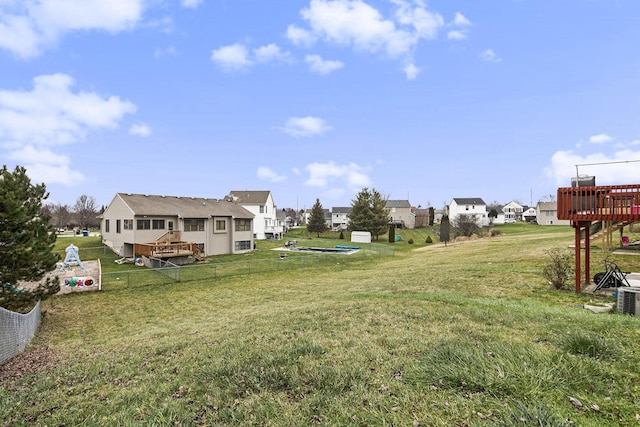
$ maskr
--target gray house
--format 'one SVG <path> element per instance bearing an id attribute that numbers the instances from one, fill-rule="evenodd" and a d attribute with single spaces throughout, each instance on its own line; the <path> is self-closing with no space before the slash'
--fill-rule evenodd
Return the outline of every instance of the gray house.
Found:
<path id="1" fill-rule="evenodd" d="M 122 257 L 133 257 L 138 255 L 136 248 L 152 248 L 154 252 L 172 256 L 176 255 L 174 249 L 195 252 L 205 256 L 224 254 L 244 253 L 253 250 L 253 214 L 230 199 L 218 199 L 117 193 L 100 218 L 103 243 Z"/>
<path id="2" fill-rule="evenodd" d="M 408 200 L 387 200 L 385 206 L 387 209 L 392 222 L 396 224 L 396 228 L 404 228 L 411 229 L 415 228 L 416 214 Z"/>

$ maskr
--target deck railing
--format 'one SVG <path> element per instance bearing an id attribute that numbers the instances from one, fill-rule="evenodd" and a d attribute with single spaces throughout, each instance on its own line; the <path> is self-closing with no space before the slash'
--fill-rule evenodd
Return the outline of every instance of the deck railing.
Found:
<path id="1" fill-rule="evenodd" d="M 172 257 L 193 255 L 200 252 L 195 243 L 180 242 L 178 243 L 156 243 L 144 244 L 138 243 L 134 244 L 134 252 L 136 255 L 158 258 L 165 258 Z"/>
<path id="2" fill-rule="evenodd" d="M 557 199 L 557 217 L 562 220 L 583 221 L 626 221 L 633 222 L 640 221 L 640 184 L 632 185 L 596 186 L 585 186 L 558 188 Z"/>

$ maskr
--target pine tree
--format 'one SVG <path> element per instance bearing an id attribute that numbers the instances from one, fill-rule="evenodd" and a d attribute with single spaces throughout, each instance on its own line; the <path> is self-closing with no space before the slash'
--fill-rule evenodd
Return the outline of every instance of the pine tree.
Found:
<path id="1" fill-rule="evenodd" d="M 373 189 L 370 191 L 365 186 L 357 195 L 355 200 L 352 200 L 352 205 L 349 214 L 349 227 L 351 231 L 368 231 L 377 240 L 380 235 L 386 232 L 390 219 L 388 210 L 386 207 L 386 200 L 377 190 Z"/>
<path id="2" fill-rule="evenodd" d="M 324 210 L 318 198 L 311 210 L 310 217 L 307 226 L 307 231 L 310 233 L 317 233 L 317 237 L 320 237 L 320 233 L 324 232 L 327 228 L 324 216 Z"/>
<path id="3" fill-rule="evenodd" d="M 50 217 L 42 209 L 42 201 L 48 197 L 44 184 L 32 185 L 24 167 L 16 166 L 14 172 L 9 171 L 5 164 L 0 172 L 0 306 L 15 311 L 23 311 L 29 309 L 37 300 L 59 292 L 59 281 L 48 279 L 36 289 L 31 291 L 25 291 L 15 288 L 19 281 L 37 281 L 43 278 L 46 273 L 55 269 L 58 256 L 52 252 L 57 235 L 49 230 Z"/>

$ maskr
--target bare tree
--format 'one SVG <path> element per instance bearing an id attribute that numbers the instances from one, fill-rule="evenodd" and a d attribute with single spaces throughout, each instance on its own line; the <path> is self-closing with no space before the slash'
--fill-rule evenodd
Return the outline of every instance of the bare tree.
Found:
<path id="1" fill-rule="evenodd" d="M 79 224 L 83 228 L 87 228 L 90 226 L 94 226 L 98 223 L 96 217 L 98 213 L 97 211 L 96 202 L 94 197 L 85 195 L 81 195 L 76 201 L 73 208 L 73 211 Z"/>
<path id="2" fill-rule="evenodd" d="M 458 232 L 467 237 L 471 236 L 478 231 L 480 227 L 477 220 L 476 216 L 468 214 L 461 214 L 456 216 L 452 224 L 457 230 Z"/>

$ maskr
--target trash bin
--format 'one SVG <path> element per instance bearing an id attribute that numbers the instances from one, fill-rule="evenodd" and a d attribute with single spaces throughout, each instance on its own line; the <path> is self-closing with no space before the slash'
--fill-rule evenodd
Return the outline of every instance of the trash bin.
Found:
<path id="1" fill-rule="evenodd" d="M 83 233 L 84 238 L 85 237 L 89 236 L 89 234 L 88 230 L 83 230 L 82 235 Z"/>

